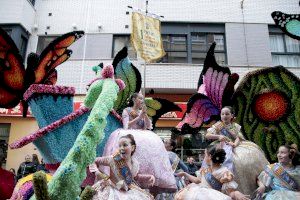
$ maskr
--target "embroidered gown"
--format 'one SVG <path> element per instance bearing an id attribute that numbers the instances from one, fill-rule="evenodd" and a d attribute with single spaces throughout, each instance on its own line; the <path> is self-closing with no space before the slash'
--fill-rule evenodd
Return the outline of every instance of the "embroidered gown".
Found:
<path id="1" fill-rule="evenodd" d="M 256 178 L 267 164 L 269 164 L 263 152 L 258 145 L 254 143 L 249 141 L 245 141 L 243 134 L 241 132 L 241 126 L 236 123 L 232 123 L 227 125 L 220 121 L 213 125 L 207 131 L 208 133 L 215 134 L 221 134 L 229 138 L 231 142 L 234 142 L 237 137 L 239 137 L 241 142 L 238 146 L 234 148 L 224 142 L 214 141 L 214 143 L 225 150 L 226 154 L 226 158 L 223 164 L 225 166 L 234 174 L 239 187 L 238 190 L 245 194 L 249 195 L 253 193 L 257 187 L 256 182 Z M 204 162 L 202 166 L 207 166 Z"/>
<path id="2" fill-rule="evenodd" d="M 226 195 L 229 189 L 235 190 L 238 186 L 236 182 L 235 181 L 231 181 L 221 184 L 219 181 L 219 185 L 215 186 L 209 181 L 210 179 L 205 177 L 205 175 L 208 171 L 207 172 L 207 168 L 202 168 L 201 167 L 200 172 L 201 183 L 198 184 L 194 183 L 189 184 L 188 186 L 181 190 L 175 195 L 175 199 L 178 200 L 227 200 L 231 200 L 230 196 Z M 224 177 L 233 174 L 227 168 L 222 166 L 222 167 L 216 170 L 211 173 L 217 180 L 219 180 Z"/>
<path id="3" fill-rule="evenodd" d="M 269 200 L 299 200 L 300 198 L 300 166 L 293 167 L 285 170 L 282 167 L 279 163 L 274 163 L 276 164 L 266 166 L 264 171 L 262 171 L 258 178 L 266 187 L 266 192 L 263 196 L 264 199 Z M 283 172 L 281 171 L 285 172 L 278 176 L 278 173 L 273 173 L 276 172 Z"/>
<path id="4" fill-rule="evenodd" d="M 128 127 L 128 122 L 134 119 L 134 116 L 131 115 L 132 108 L 128 107 L 129 108 L 124 109 L 122 116 L 124 129 L 118 129 L 112 133 L 107 142 L 102 156 L 106 156 L 114 154 L 118 148 L 118 142 L 120 137 L 128 134 L 132 134 L 136 142 L 136 150 L 133 156 L 139 163 L 140 169 L 140 173 L 149 174 L 154 175 L 156 179 L 154 186 L 150 188 L 151 192 L 157 193 L 168 192 L 176 192 L 177 188 L 175 179 L 173 173 L 168 154 L 160 137 L 153 132 L 146 129 L 152 129 L 152 123 L 148 124 L 142 120 L 139 120 L 129 126 Z M 109 169 L 102 168 L 103 172 L 109 173 Z M 142 188 L 149 188 L 142 184 L 141 185 Z M 140 110 L 138 114 L 140 114 Z"/>
<path id="5" fill-rule="evenodd" d="M 103 179 L 96 182 L 92 187 L 96 190 L 96 194 L 93 196 L 93 200 L 150 200 L 154 198 L 151 194 L 140 188 L 136 182 L 148 182 L 150 177 L 149 175 L 143 175 L 139 173 L 139 164 L 136 159 L 132 158 L 132 168 L 126 168 L 130 170 L 130 173 L 126 173 L 125 175 L 122 175 L 122 170 L 124 170 L 119 161 L 117 161 L 112 155 L 107 157 L 102 157 L 96 158 L 95 162 L 97 166 L 102 165 L 109 166 L 110 170 L 109 178 L 107 180 Z M 132 180 L 130 184 L 128 184 L 127 180 Z"/>

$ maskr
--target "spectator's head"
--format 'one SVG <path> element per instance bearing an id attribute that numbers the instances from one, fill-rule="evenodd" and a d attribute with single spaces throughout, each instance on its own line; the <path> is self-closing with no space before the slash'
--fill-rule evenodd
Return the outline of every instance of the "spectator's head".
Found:
<path id="1" fill-rule="evenodd" d="M 199 161 L 201 161 L 202 162 L 204 158 L 204 154 L 202 153 L 200 153 L 199 156 Z"/>
<path id="2" fill-rule="evenodd" d="M 167 151 L 174 151 L 176 146 L 176 144 L 174 140 L 170 139 L 165 139 L 164 142 L 165 147 Z"/>
<path id="3" fill-rule="evenodd" d="M 31 162 L 32 160 L 31 156 L 27 154 L 25 157 L 25 162 Z"/>
<path id="4" fill-rule="evenodd" d="M 191 156 L 187 158 L 187 162 L 191 165 L 194 164 L 195 160 L 194 157 Z"/>
<path id="5" fill-rule="evenodd" d="M 39 160 L 37 154 L 32 154 L 32 162 L 37 165 L 39 165 Z"/>

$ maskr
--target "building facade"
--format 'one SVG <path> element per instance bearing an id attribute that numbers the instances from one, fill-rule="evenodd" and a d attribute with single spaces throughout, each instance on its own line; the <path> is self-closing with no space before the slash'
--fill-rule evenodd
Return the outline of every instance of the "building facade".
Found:
<path id="1" fill-rule="evenodd" d="M 86 86 L 90 80 L 96 77 L 91 67 L 100 63 L 111 64 L 116 53 L 126 45 L 129 49 L 129 56 L 140 71 L 145 81 L 146 93 L 152 92 L 147 95 L 166 98 L 175 102 L 186 102 L 190 95 L 196 91 L 197 83 L 208 48 L 212 42 L 216 41 L 216 58 L 219 64 L 225 66 L 230 66 L 232 71 L 238 73 L 241 78 L 248 72 L 258 68 L 283 65 L 300 77 L 300 42 L 292 39 L 285 35 L 275 26 L 270 14 L 274 11 L 279 10 L 286 13 L 299 13 L 299 0 L 269 0 L 261 1 L 239 0 L 185 0 L 148 0 L 148 14 L 154 13 L 161 16 L 162 35 L 166 56 L 156 63 L 146 65 L 146 69 L 143 68 L 143 61 L 137 58 L 129 40 L 131 29 L 131 10 L 128 6 L 145 11 L 146 1 L 140 0 L 33 0 L 12 0 L 8 1 L 0 0 L 0 26 L 8 32 L 18 47 L 23 58 L 31 52 L 40 52 L 55 38 L 60 35 L 75 30 L 85 30 L 85 36 L 71 46 L 73 53 L 70 59 L 58 68 L 58 85 L 74 86 L 78 95 L 76 99 L 81 101 L 86 92 Z M 8 117 L 4 110 L 0 117 L 0 140 L 4 140 L 10 143 L 38 128 L 33 118 L 22 119 L 18 116 Z M 174 116 L 159 121 L 159 132 L 163 135 L 168 135 L 169 127 L 173 127 L 179 121 L 178 117 Z M 17 167 L 14 157 L 16 151 L 8 150 L 9 159 L 6 168 Z M 21 152 L 28 152 L 35 151 L 33 146 L 28 146 L 28 150 Z M 28 126 L 21 126 L 21 124 L 27 120 Z M 19 126 L 17 131 L 14 126 Z M 23 161 L 19 157 L 18 162 Z"/>

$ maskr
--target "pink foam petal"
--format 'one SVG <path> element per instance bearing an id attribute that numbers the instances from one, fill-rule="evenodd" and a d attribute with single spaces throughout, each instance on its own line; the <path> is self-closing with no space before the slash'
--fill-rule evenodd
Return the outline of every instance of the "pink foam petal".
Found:
<path id="1" fill-rule="evenodd" d="M 198 90 L 198 94 L 199 93 L 206 95 L 207 95 L 206 90 L 206 85 L 205 84 L 201 84 Z M 204 78 L 203 77 L 203 79 L 204 79 Z"/>
<path id="2" fill-rule="evenodd" d="M 214 94 L 215 90 L 216 79 L 218 74 L 218 71 L 216 70 L 214 70 L 212 76 L 210 84 L 211 84 L 210 87 L 210 96 L 208 96 L 210 100 L 211 100 L 214 105 L 218 105 L 216 104 L 217 102 L 217 100 Z"/>
<path id="3" fill-rule="evenodd" d="M 218 94 L 219 98 L 220 96 L 219 100 L 218 105 L 217 103 L 219 109 L 221 110 L 222 108 L 222 99 L 225 88 L 228 82 L 228 76 L 229 76 L 228 74 L 224 74 L 223 78 L 220 84 L 219 96 Z"/>
<path id="4" fill-rule="evenodd" d="M 211 91 L 210 89 L 210 85 L 213 72 L 213 69 L 211 68 L 209 68 L 204 75 L 204 79 L 202 79 L 206 82 L 204 82 L 205 86 L 205 90 L 208 97 L 211 96 L 210 91 Z"/>
<path id="5" fill-rule="evenodd" d="M 217 79 L 216 82 L 214 91 L 214 95 L 216 100 L 216 106 L 219 107 L 219 102 L 221 97 L 219 95 L 220 88 L 222 80 L 224 76 L 224 73 L 223 72 L 219 72 L 216 79 Z"/>

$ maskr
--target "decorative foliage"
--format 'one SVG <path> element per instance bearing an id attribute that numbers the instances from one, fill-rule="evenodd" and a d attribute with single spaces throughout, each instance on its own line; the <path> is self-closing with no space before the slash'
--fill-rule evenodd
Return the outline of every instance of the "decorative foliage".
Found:
<path id="1" fill-rule="evenodd" d="M 101 68 L 103 68 L 103 63 L 101 63 L 97 65 L 92 67 L 92 70 L 95 72 L 96 76 L 100 70 L 101 72 Z"/>
<path id="2" fill-rule="evenodd" d="M 47 188 L 47 181 L 45 172 L 41 171 L 37 171 L 39 172 L 34 173 L 33 178 L 33 183 L 34 193 L 36 197 L 37 200 L 50 200 Z"/>
<path id="3" fill-rule="evenodd" d="M 80 200 L 91 200 L 96 192 L 91 186 L 89 186 L 85 187 L 85 188 L 80 196 Z"/>
<path id="4" fill-rule="evenodd" d="M 50 132 L 53 131 L 59 127 L 72 121 L 78 117 L 90 111 L 90 109 L 85 107 L 82 107 L 76 111 L 64 117 L 57 121 L 56 121 L 50 125 L 40 129 L 36 132 L 27 136 L 26 136 L 20 140 L 13 142 L 15 143 L 10 144 L 10 148 L 13 149 L 21 148 L 22 147 L 32 142 Z M 44 149 L 47 151 L 50 149 Z"/>
<path id="5" fill-rule="evenodd" d="M 57 169 L 58 165 L 64 159 L 71 148 L 88 117 L 90 113 L 90 109 L 84 106 L 83 106 L 73 113 L 73 100 L 72 96 L 75 92 L 73 88 L 59 86 L 41 85 L 37 85 L 33 84 L 27 91 L 24 98 L 28 101 L 32 111 L 38 122 L 40 129 L 37 131 L 17 141 L 10 145 L 12 149 L 19 148 L 29 143 L 33 142 L 43 157 L 47 167 L 51 166 L 53 170 Z M 121 122 L 115 119 L 113 114 L 110 114 L 107 118 L 107 126 L 105 130 L 104 138 L 97 148 L 97 155 L 102 155 L 105 143 L 112 132 L 121 126 Z M 86 101 L 86 106 L 93 107 L 94 100 L 97 99 L 100 93 L 100 89 L 98 92 L 94 92 L 94 99 L 92 97 L 90 102 Z M 113 67 L 105 67 L 102 71 L 105 75 L 110 74 L 108 77 L 113 75 Z M 122 80 L 116 79 L 115 81 L 120 89 L 122 89 L 126 86 Z M 104 80 L 103 77 L 93 80 L 93 84 L 98 80 Z"/>
<path id="6" fill-rule="evenodd" d="M 282 66 L 276 66 L 278 67 L 269 68 L 253 71 L 245 76 L 235 92 L 233 99 L 233 103 L 236 114 L 236 120 L 242 127 L 242 131 L 245 135 L 246 138 L 256 143 L 263 149 L 267 156 L 272 161 L 276 161 L 276 152 L 279 146 L 291 142 L 300 145 L 300 80 L 293 74 Z"/>
<path id="7" fill-rule="evenodd" d="M 14 191 L 12 195 L 11 200 L 18 200 L 19 196 L 22 196 L 23 198 L 23 200 L 29 200 L 32 196 L 34 192 L 33 184 L 34 174 L 31 174 L 27 176 L 20 179 L 19 180 L 16 185 Z M 51 180 L 52 176 L 48 174 L 45 174 L 45 178 L 47 182 L 50 180 Z"/>
<path id="8" fill-rule="evenodd" d="M 125 107 L 127 107 L 128 100 L 129 100 L 133 93 L 138 92 L 140 91 L 141 87 L 141 76 L 138 70 L 131 62 L 127 56 L 128 55 L 126 46 L 115 56 L 113 63 L 113 66 L 115 70 L 115 77 L 120 79 L 124 81 L 126 88 L 118 95 L 118 99 L 115 103 L 114 108 L 118 113 L 121 113 Z"/>
<path id="9" fill-rule="evenodd" d="M 29 98 L 33 98 L 33 97 L 35 93 L 40 94 L 45 94 L 62 95 L 67 95 L 74 96 L 75 92 L 75 88 L 73 87 L 60 86 L 56 86 L 40 84 L 32 84 L 24 94 L 24 100 L 28 102 Z"/>
<path id="10" fill-rule="evenodd" d="M 284 116 L 288 114 L 289 102 L 288 104 L 289 101 L 284 93 L 279 91 L 273 90 L 269 90 L 271 91 L 264 91 L 254 97 L 252 108 L 253 113 L 257 115 L 258 118 L 264 121 L 268 122 L 272 122 L 277 121 L 283 117 Z"/>
<path id="11" fill-rule="evenodd" d="M 53 178 L 48 185 L 49 194 L 51 199 L 55 199 L 74 200 L 79 196 L 80 192 L 79 186 L 85 177 L 87 165 L 93 162 L 96 156 L 96 145 L 102 140 L 104 129 L 106 125 L 106 118 L 113 106 L 114 102 L 117 98 L 117 93 L 119 92 L 119 88 L 113 79 L 103 79 L 92 84 L 88 92 L 85 102 L 89 102 L 87 106 L 94 105 L 90 115 L 82 130 L 78 136 L 73 146 L 64 160 L 56 172 Z M 95 99 L 95 93 L 100 95 Z"/>
<path id="12" fill-rule="evenodd" d="M 214 52 L 215 47 L 217 43 L 213 43 L 210 48 L 208 52 L 205 60 L 203 69 L 200 75 L 198 83 L 198 93 L 194 94 L 189 100 L 187 104 L 187 110 L 182 120 L 175 128 L 179 129 L 183 135 L 183 133 L 198 133 L 199 128 L 204 124 L 202 123 L 207 123 L 214 119 L 218 119 L 222 107 L 230 104 L 232 95 L 234 91 L 234 86 L 239 78 L 237 74 L 231 74 L 229 67 L 222 67 L 218 65 L 215 59 Z"/>
<path id="13" fill-rule="evenodd" d="M 286 34 L 292 38 L 299 40 L 300 40 L 300 15 L 298 14 L 289 14 L 283 13 L 279 11 L 273 11 L 271 15 L 276 25 Z"/>

